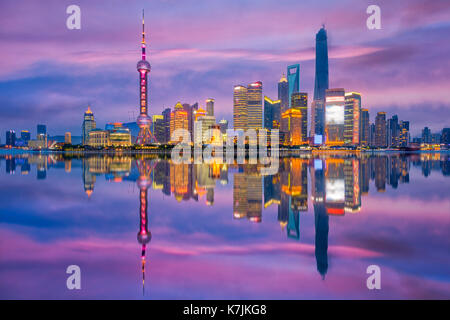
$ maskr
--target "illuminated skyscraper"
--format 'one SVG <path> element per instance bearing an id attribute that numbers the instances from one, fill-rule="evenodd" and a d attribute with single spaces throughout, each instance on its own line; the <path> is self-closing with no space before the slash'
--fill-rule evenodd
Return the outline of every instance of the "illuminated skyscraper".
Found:
<path id="1" fill-rule="evenodd" d="M 163 117 L 164 137 L 165 138 L 161 141 L 158 142 L 162 143 L 166 143 L 170 141 L 170 122 L 171 110 L 170 108 L 166 108 L 162 113 Z"/>
<path id="2" fill-rule="evenodd" d="M 359 93 L 353 92 L 345 93 L 344 125 L 344 144 L 349 145 L 358 146 L 360 143 L 360 130 L 361 96 Z"/>
<path id="3" fill-rule="evenodd" d="M 172 141 L 172 136 L 177 129 L 183 129 L 187 131 L 189 130 L 188 113 L 184 109 L 180 102 L 178 102 L 175 106 L 173 111 L 171 112 L 170 121 L 170 132 L 171 142 L 178 142 L 176 141 Z"/>
<path id="4" fill-rule="evenodd" d="M 65 135 L 65 144 L 72 144 L 71 133 L 72 132 L 66 132 Z"/>
<path id="5" fill-rule="evenodd" d="M 262 128 L 262 82 L 258 81 L 250 84 L 246 87 L 239 85 L 234 86 L 233 101 L 233 124 L 235 130 L 244 130 L 252 129 L 257 130 Z"/>
<path id="6" fill-rule="evenodd" d="M 387 129 L 386 124 L 386 112 L 378 112 L 375 121 L 375 146 L 381 148 L 385 148 L 387 145 L 387 137 L 386 133 Z"/>
<path id="7" fill-rule="evenodd" d="M 370 127 L 369 118 L 369 113 L 368 109 L 361 109 L 360 134 L 360 142 L 362 146 L 368 146 L 369 144 L 369 131 Z"/>
<path id="8" fill-rule="evenodd" d="M 327 33 L 324 26 L 316 33 L 316 48 L 315 71 L 315 79 L 314 96 L 314 100 L 325 100 L 325 90 L 329 88 L 328 58 L 327 39 Z"/>
<path id="9" fill-rule="evenodd" d="M 7 131 L 6 132 L 6 146 L 10 146 L 15 147 L 16 135 L 14 130 L 9 130 Z"/>
<path id="10" fill-rule="evenodd" d="M 46 125 L 42 124 L 38 124 L 37 127 L 37 140 L 39 140 L 42 145 L 43 149 L 47 147 L 47 140 L 48 136 L 47 134 Z"/>
<path id="11" fill-rule="evenodd" d="M 399 126 L 398 117 L 397 115 L 393 115 L 390 119 L 387 120 L 387 133 L 386 131 L 387 137 L 387 146 L 390 147 L 398 147 L 399 143 L 399 138 L 400 130 Z"/>
<path id="12" fill-rule="evenodd" d="M 139 78 L 140 86 L 139 84 L 140 107 L 140 114 L 138 117 L 136 122 L 140 129 L 136 143 L 140 145 L 145 145 L 151 143 L 153 137 L 150 130 L 151 125 L 152 121 L 148 114 L 148 75 L 151 69 L 150 63 L 146 59 L 146 46 L 145 35 L 144 14 L 143 10 L 142 25 L 142 30 L 141 53 L 141 60 L 137 64 L 137 70 L 139 73 Z"/>
<path id="13" fill-rule="evenodd" d="M 428 144 L 431 143 L 432 138 L 431 135 L 431 131 L 428 127 L 424 127 L 422 131 L 422 143 Z"/>
<path id="14" fill-rule="evenodd" d="M 163 115 L 153 115 L 152 120 L 153 120 L 152 131 L 156 141 L 160 143 L 164 143 L 165 141 L 165 128 L 164 124 L 165 124 Z"/>
<path id="15" fill-rule="evenodd" d="M 252 129 L 256 130 L 262 128 L 262 82 L 258 81 L 248 85 L 247 90 L 247 129 Z"/>
<path id="16" fill-rule="evenodd" d="M 409 137 L 410 139 L 409 130 L 409 121 L 400 121 L 399 128 L 399 133 L 398 146 L 401 147 L 408 147 L 409 143 Z"/>
<path id="17" fill-rule="evenodd" d="M 280 125 L 280 111 L 281 101 L 279 100 L 273 100 L 266 96 L 264 98 L 264 128 L 269 129 L 271 129 L 275 128 Z"/>
<path id="18" fill-rule="evenodd" d="M 442 129 L 441 138 L 441 143 L 448 146 L 450 143 L 450 128 L 444 128 Z"/>
<path id="19" fill-rule="evenodd" d="M 208 115 L 210 116 L 214 116 L 214 104 L 215 100 L 211 98 L 210 98 L 206 100 L 206 110 Z"/>
<path id="20" fill-rule="evenodd" d="M 289 97 L 288 95 L 289 103 L 290 108 L 291 106 L 291 97 L 294 92 L 298 92 L 300 87 L 300 68 L 299 64 L 294 64 L 296 65 L 291 65 L 287 67 L 287 76 L 289 92 Z"/>
<path id="21" fill-rule="evenodd" d="M 228 120 L 223 119 L 219 121 L 220 130 L 222 134 L 226 134 L 227 133 L 228 125 Z"/>
<path id="22" fill-rule="evenodd" d="M 345 111 L 344 113 L 345 105 L 345 90 L 342 88 L 335 89 L 326 89 L 325 112 L 325 144 L 329 146 L 344 145 L 344 127 Z"/>
<path id="23" fill-rule="evenodd" d="M 324 133 L 325 119 L 325 104 L 324 100 L 314 100 L 311 104 L 311 135 L 314 139 L 314 144 L 321 144 L 323 140 Z"/>
<path id="24" fill-rule="evenodd" d="M 27 130 L 22 130 L 21 133 L 21 138 L 26 144 L 31 139 L 31 135 L 29 131 Z"/>
<path id="25" fill-rule="evenodd" d="M 280 100 L 280 113 L 282 113 L 286 111 L 289 107 L 289 83 L 284 73 L 278 83 L 278 100 Z"/>
<path id="26" fill-rule="evenodd" d="M 315 68 L 315 77 L 314 98 L 311 107 L 311 135 L 318 142 L 323 139 L 325 124 L 325 93 L 329 86 L 328 56 L 327 41 L 327 33 L 324 26 L 316 33 L 316 45 Z"/>
<path id="27" fill-rule="evenodd" d="M 198 103 L 194 103 L 193 105 L 187 104 L 189 103 L 186 103 L 182 104 L 182 106 L 185 112 L 186 111 L 188 119 L 188 130 L 190 134 L 191 141 L 192 141 L 194 137 L 193 136 L 195 112 L 198 108 Z"/>
<path id="28" fill-rule="evenodd" d="M 307 129 L 307 109 L 308 97 L 307 93 L 299 92 L 294 92 L 291 97 L 291 108 L 299 110 L 301 114 L 301 122 L 300 133 L 301 135 L 302 143 L 307 143 L 308 141 L 307 136 L 308 138 Z"/>
<path id="29" fill-rule="evenodd" d="M 283 144 L 293 146 L 297 146 L 303 144 L 301 128 L 303 123 L 302 118 L 302 114 L 300 110 L 292 108 L 290 108 L 282 114 L 281 119 L 281 130 L 279 130 L 283 132 Z"/>
<path id="30" fill-rule="evenodd" d="M 234 130 L 247 130 L 247 88 L 241 85 L 234 86 L 233 95 L 233 122 Z"/>
<path id="31" fill-rule="evenodd" d="M 47 134 L 46 129 L 46 125 L 42 124 L 38 124 L 37 127 L 37 135 L 45 135 Z"/>
<path id="32" fill-rule="evenodd" d="M 90 131 L 96 128 L 96 124 L 93 113 L 92 112 L 90 108 L 90 106 L 88 106 L 88 108 L 84 114 L 84 118 L 82 128 L 82 144 L 86 146 L 89 142 L 88 140 Z"/>

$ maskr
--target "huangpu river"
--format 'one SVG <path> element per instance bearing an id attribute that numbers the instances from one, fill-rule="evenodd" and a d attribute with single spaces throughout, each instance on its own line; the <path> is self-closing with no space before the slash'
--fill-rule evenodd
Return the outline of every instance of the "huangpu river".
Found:
<path id="1" fill-rule="evenodd" d="M 450 299 L 450 168 L 449 153 L 436 153 L 405 153 L 301 155 L 280 158 L 278 171 L 264 175 L 259 164 L 175 163 L 169 159 L 155 156 L 41 154 L 37 153 L 0 154 L 0 299 L 401 299 Z M 79 266 L 80 289 L 68 289 L 68 266 Z M 368 285 L 372 278 L 373 265 L 377 270 L 378 289 Z"/>

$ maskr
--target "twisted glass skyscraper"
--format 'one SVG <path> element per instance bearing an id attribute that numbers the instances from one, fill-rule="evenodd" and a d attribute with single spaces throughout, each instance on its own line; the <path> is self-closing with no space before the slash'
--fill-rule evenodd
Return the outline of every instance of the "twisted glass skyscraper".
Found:
<path id="1" fill-rule="evenodd" d="M 325 29 L 323 25 L 316 35 L 316 49 L 315 72 L 315 81 L 314 96 L 314 100 L 325 100 L 325 90 L 329 88 L 328 58 L 327 39 L 327 34 Z"/>
<path id="2" fill-rule="evenodd" d="M 329 87 L 328 57 L 327 40 L 327 34 L 323 25 L 316 35 L 316 49 L 315 72 L 315 76 L 314 99 L 312 105 L 312 123 L 311 134 L 314 136 L 323 136 L 325 124 L 324 114 L 325 104 L 325 92 Z"/>

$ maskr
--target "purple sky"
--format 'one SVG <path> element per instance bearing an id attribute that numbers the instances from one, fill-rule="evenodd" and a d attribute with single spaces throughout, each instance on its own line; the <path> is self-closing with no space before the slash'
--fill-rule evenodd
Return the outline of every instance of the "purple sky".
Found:
<path id="1" fill-rule="evenodd" d="M 46 123 L 50 135 L 72 131 L 72 135 L 80 135 L 83 113 L 90 102 L 99 127 L 111 121 L 132 121 L 137 115 L 138 96 L 136 63 L 140 57 L 140 23 L 142 7 L 146 10 L 146 28 L 149 44 L 148 57 L 152 65 L 150 92 L 150 114 L 160 113 L 165 107 L 173 107 L 177 101 L 204 104 L 205 98 L 216 98 L 216 118 L 232 120 L 232 87 L 236 84 L 246 84 L 256 80 L 262 80 L 265 95 L 276 99 L 276 84 L 288 64 L 301 63 L 300 89 L 313 95 L 315 34 L 324 22 L 328 31 L 330 64 L 330 87 L 343 87 L 348 91 L 359 91 L 363 97 L 363 106 L 369 108 L 372 121 L 377 111 L 387 111 L 389 117 L 395 113 L 403 120 L 410 120 L 413 136 L 427 124 L 435 132 L 450 124 L 449 68 L 450 44 L 446 40 L 450 31 L 450 6 L 447 0 L 425 1 L 352 1 L 244 0 L 212 1 L 176 0 L 132 1 L 44 1 L 5 1 L 0 4 L 0 135 L 4 143 L 5 130 L 12 128 L 16 130 L 29 129 L 35 136 L 37 123 Z M 382 30 L 368 30 L 366 26 L 366 7 L 374 3 L 381 7 Z M 81 30 L 67 30 L 66 25 L 66 9 L 71 3 L 81 6 Z"/>

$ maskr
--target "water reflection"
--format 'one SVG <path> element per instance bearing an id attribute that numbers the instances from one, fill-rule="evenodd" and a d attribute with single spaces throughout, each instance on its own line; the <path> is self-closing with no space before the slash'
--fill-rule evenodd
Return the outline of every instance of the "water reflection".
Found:
<path id="1" fill-rule="evenodd" d="M 149 227 L 149 212 L 159 211 L 163 208 L 153 208 L 149 199 L 149 190 L 173 197 L 179 204 L 180 211 L 184 210 L 184 201 L 204 202 L 206 206 L 215 206 L 215 190 L 217 185 L 226 186 L 232 181 L 232 212 L 225 213 L 234 220 L 258 224 L 263 221 L 263 211 L 276 209 L 278 222 L 285 235 L 286 240 L 302 242 L 304 229 L 302 225 L 303 214 L 313 210 L 314 218 L 314 253 L 317 271 L 323 280 L 327 276 L 329 265 L 328 249 L 329 245 L 330 219 L 339 219 L 348 214 L 359 214 L 364 204 L 364 197 L 371 192 L 382 193 L 387 191 L 386 186 L 390 186 L 390 190 L 398 189 L 401 184 L 410 184 L 410 171 L 412 167 L 417 167 L 425 178 L 437 172 L 444 176 L 450 176 L 449 154 L 442 153 L 401 154 L 360 155 L 346 154 L 321 156 L 309 155 L 281 158 L 278 172 L 272 175 L 261 174 L 262 164 L 175 164 L 169 159 L 162 159 L 154 155 L 149 156 L 103 155 L 72 156 L 60 154 L 28 154 L 0 156 L 1 162 L 5 162 L 5 173 L 10 174 L 30 175 L 34 166 L 37 180 L 47 179 L 47 172 L 56 169 L 62 169 L 68 174 L 72 174 L 76 167 L 82 174 L 80 181 L 88 198 L 92 197 L 96 191 L 97 178 L 102 176 L 111 183 L 135 182 L 139 190 L 139 226 L 137 240 L 141 247 L 142 286 L 144 291 L 146 264 L 146 251 L 152 237 Z"/>

